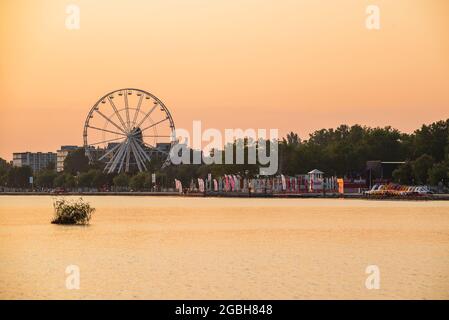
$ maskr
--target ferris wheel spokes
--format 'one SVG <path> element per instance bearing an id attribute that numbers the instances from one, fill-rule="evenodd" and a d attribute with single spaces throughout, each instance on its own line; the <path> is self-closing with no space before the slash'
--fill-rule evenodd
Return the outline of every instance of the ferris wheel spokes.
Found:
<path id="1" fill-rule="evenodd" d="M 115 113 L 115 114 L 121 123 L 125 132 L 127 133 L 129 132 L 129 128 L 126 125 L 120 114 L 111 98 L 111 96 L 108 96 L 108 99 L 111 105 L 112 106 Z"/>
<path id="2" fill-rule="evenodd" d="M 137 109 L 135 111 L 132 123 L 132 127 L 134 127 L 136 123 L 138 114 L 139 114 L 143 98 L 143 94 L 140 94 L 139 103 L 138 101 Z"/>
<path id="3" fill-rule="evenodd" d="M 108 171 L 108 173 L 112 173 L 114 171 L 121 159 L 125 149 L 126 149 L 127 145 L 127 141 L 123 142 L 125 143 L 120 144 L 120 147 L 116 154 L 114 154 L 110 161 L 111 165 Z"/>
<path id="4" fill-rule="evenodd" d="M 105 129 L 99 128 L 92 126 L 88 125 L 88 129 L 89 128 L 96 130 L 102 131 L 115 134 L 119 135 L 126 136 L 126 134 L 117 132 L 115 131 L 113 131 Z"/>
<path id="5" fill-rule="evenodd" d="M 95 113 L 96 112 L 102 116 L 102 117 L 113 125 L 118 129 L 124 133 L 125 135 L 128 133 L 113 121 L 105 115 L 100 111 L 97 109 L 95 109 Z"/>
<path id="6" fill-rule="evenodd" d="M 169 119 L 168 117 L 164 119 L 152 124 L 149 126 L 143 129 L 141 129 L 141 133 L 142 132 L 146 130 L 156 126 L 161 123 L 168 120 Z"/>
<path id="7" fill-rule="evenodd" d="M 134 140 L 132 141 L 134 142 L 137 149 L 149 163 L 151 161 L 150 157 L 148 155 L 144 149 L 143 149 L 141 145 Z"/>
<path id="8" fill-rule="evenodd" d="M 153 107 L 152 108 L 144 117 L 139 123 L 136 127 L 140 127 L 148 118 L 151 114 L 156 108 L 158 104 L 159 103 L 155 102 Z"/>
<path id="9" fill-rule="evenodd" d="M 125 90 L 124 98 L 125 102 L 126 116 L 128 130 L 131 130 L 130 123 L 129 113 L 128 100 L 128 94 L 130 94 L 133 92 L 131 91 Z"/>
<path id="10" fill-rule="evenodd" d="M 131 146 L 133 150 L 134 156 L 135 154 L 136 161 L 140 171 L 144 171 L 142 169 L 142 166 L 146 171 L 147 169 L 143 160 L 136 146 L 136 144 L 134 140 L 131 140 Z"/>
<path id="11" fill-rule="evenodd" d="M 122 145 L 120 144 L 118 144 L 112 148 L 108 151 L 102 156 L 97 160 L 101 160 L 100 161 L 104 159 L 111 154 Z"/>

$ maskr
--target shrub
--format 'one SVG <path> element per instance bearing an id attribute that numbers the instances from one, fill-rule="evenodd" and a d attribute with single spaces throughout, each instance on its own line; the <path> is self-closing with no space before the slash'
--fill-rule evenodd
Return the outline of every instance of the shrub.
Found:
<path id="1" fill-rule="evenodd" d="M 96 210 L 91 207 L 89 203 L 84 201 L 81 197 L 77 200 L 56 199 L 53 204 L 55 213 L 55 217 L 51 223 L 56 224 L 75 224 L 84 225 L 88 224 L 92 214 Z"/>
<path id="2" fill-rule="evenodd" d="M 151 188 L 151 177 L 149 173 L 145 172 L 140 172 L 132 177 L 129 182 L 129 186 L 135 191 L 138 191 Z"/>
<path id="3" fill-rule="evenodd" d="M 443 163 L 440 163 L 436 164 L 428 171 L 429 179 L 431 185 L 436 186 L 441 182 L 444 184 L 447 184 L 449 180 L 449 166 Z"/>
<path id="4" fill-rule="evenodd" d="M 113 178 L 113 182 L 116 187 L 123 188 L 128 187 L 130 178 L 129 177 L 128 175 L 124 173 L 120 173 L 120 174 L 116 176 Z"/>

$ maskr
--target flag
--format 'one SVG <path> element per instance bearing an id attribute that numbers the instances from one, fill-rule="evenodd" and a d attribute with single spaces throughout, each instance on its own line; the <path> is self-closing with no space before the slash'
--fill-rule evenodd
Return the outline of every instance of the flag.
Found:
<path id="1" fill-rule="evenodd" d="M 286 180 L 284 175 L 281 175 L 281 178 L 282 190 L 286 190 Z"/>
<path id="2" fill-rule="evenodd" d="M 218 181 L 215 179 L 213 179 L 214 187 L 214 191 L 218 191 Z"/>
<path id="3" fill-rule="evenodd" d="M 205 187 L 204 180 L 200 178 L 198 178 L 198 182 L 199 190 L 200 192 L 204 192 L 205 191 Z"/>
<path id="4" fill-rule="evenodd" d="M 226 175 L 224 176 L 225 180 L 225 191 L 229 191 L 230 189 L 230 184 L 229 177 Z"/>
<path id="5" fill-rule="evenodd" d="M 175 187 L 177 191 L 178 189 L 179 193 L 182 193 L 182 184 L 180 180 L 176 179 L 175 180 Z"/>
<path id="6" fill-rule="evenodd" d="M 230 179 L 231 190 L 234 191 L 235 189 L 235 181 L 233 176 L 231 174 L 229 181 Z"/>

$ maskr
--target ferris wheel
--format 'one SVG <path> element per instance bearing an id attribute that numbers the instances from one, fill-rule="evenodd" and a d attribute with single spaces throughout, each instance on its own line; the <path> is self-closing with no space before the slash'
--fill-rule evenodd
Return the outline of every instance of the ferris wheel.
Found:
<path id="1" fill-rule="evenodd" d="M 148 170 L 150 165 L 164 167 L 170 163 L 169 153 L 176 141 L 175 134 L 175 124 L 169 111 L 162 101 L 150 93 L 142 90 L 128 88 L 113 91 L 105 95 L 96 102 L 89 112 L 85 122 L 83 132 L 85 153 L 91 162 L 105 162 L 104 171 L 108 173 L 116 172 L 143 171 Z"/>

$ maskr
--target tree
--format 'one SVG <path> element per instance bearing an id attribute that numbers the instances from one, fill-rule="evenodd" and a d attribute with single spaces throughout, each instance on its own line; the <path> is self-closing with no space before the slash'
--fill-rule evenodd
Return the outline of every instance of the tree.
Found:
<path id="1" fill-rule="evenodd" d="M 4 174 L 9 170 L 11 166 L 7 163 L 7 161 L 2 158 L 0 158 L 0 174 Z"/>
<path id="2" fill-rule="evenodd" d="M 287 139 L 283 138 L 283 143 L 289 145 L 293 145 L 297 146 L 301 143 L 301 139 L 300 139 L 298 134 L 293 132 L 291 132 L 287 134 L 286 138 Z"/>
<path id="3" fill-rule="evenodd" d="M 0 159 L 0 185 L 3 186 L 7 183 L 7 174 L 11 168 L 11 164 L 10 166 L 7 161 L 1 158 Z"/>
<path id="4" fill-rule="evenodd" d="M 0 174 L 0 186 L 5 186 L 7 183 L 7 175 L 5 172 L 4 174 Z"/>
<path id="5" fill-rule="evenodd" d="M 75 187 L 76 185 L 76 181 L 74 176 L 68 173 L 60 173 L 60 174 L 56 176 L 53 182 L 53 186 L 55 187 L 64 188 L 70 189 Z"/>
<path id="6" fill-rule="evenodd" d="M 439 182 L 443 182 L 444 186 L 449 184 L 449 167 L 447 164 L 443 163 L 439 163 L 437 164 L 436 164 L 428 171 L 429 181 L 430 184 L 435 186 L 439 184 Z"/>
<path id="7" fill-rule="evenodd" d="M 52 188 L 53 186 L 53 182 L 57 174 L 54 170 L 45 169 L 38 172 L 36 179 L 36 185 L 40 187 L 47 188 Z"/>
<path id="8" fill-rule="evenodd" d="M 405 162 L 407 163 L 403 164 L 393 171 L 392 175 L 395 182 L 403 184 L 412 184 L 413 176 L 413 171 L 412 166 L 410 162 Z"/>
<path id="9" fill-rule="evenodd" d="M 70 189 L 76 187 L 76 181 L 74 176 L 70 174 L 65 174 L 65 180 L 64 187 Z"/>
<path id="10" fill-rule="evenodd" d="M 431 156 L 438 162 L 442 161 L 445 157 L 445 151 L 448 145 L 449 127 L 449 118 L 445 121 L 441 121 L 435 122 L 429 125 L 423 125 L 420 129 L 415 131 L 414 136 L 414 157 L 416 158 L 424 154 L 427 154 Z"/>
<path id="11" fill-rule="evenodd" d="M 13 167 L 8 171 L 6 181 L 7 179 L 7 185 L 11 187 L 22 188 L 26 188 L 30 187 L 29 178 L 33 176 L 33 173 L 31 167 L 27 166 L 22 166 L 24 167 Z"/>
<path id="12" fill-rule="evenodd" d="M 78 186 L 83 187 L 90 187 L 99 189 L 100 188 L 107 184 L 107 175 L 105 174 L 100 170 L 95 169 L 91 169 L 87 172 L 84 172 L 79 174 L 78 179 Z"/>
<path id="13" fill-rule="evenodd" d="M 92 187 L 99 189 L 103 187 L 107 184 L 108 184 L 108 177 L 103 171 L 99 170 L 91 170 L 88 172 L 92 172 L 93 177 L 92 180 Z"/>
<path id="14" fill-rule="evenodd" d="M 78 175 L 78 187 L 84 188 L 88 188 L 91 187 L 93 178 L 93 175 L 89 172 L 83 172 Z"/>
<path id="15" fill-rule="evenodd" d="M 129 182 L 129 186 L 134 190 L 142 190 L 148 187 L 149 183 L 148 180 L 149 182 L 151 178 L 148 173 L 144 172 L 139 172 L 131 178 Z"/>
<path id="16" fill-rule="evenodd" d="M 428 179 L 428 174 L 429 170 L 433 167 L 434 163 L 434 158 L 426 154 L 424 154 L 418 158 L 412 163 L 413 173 L 415 179 L 418 184 L 426 184 Z"/>
<path id="17" fill-rule="evenodd" d="M 113 182 L 115 186 L 121 188 L 128 187 L 130 178 L 129 177 L 126 173 L 120 173 L 120 174 L 115 177 L 114 176 Z"/>
<path id="18" fill-rule="evenodd" d="M 54 187 L 61 188 L 64 186 L 65 182 L 65 175 L 66 174 L 62 173 L 58 175 L 54 178 L 53 185 Z"/>
<path id="19" fill-rule="evenodd" d="M 64 171 L 73 175 L 74 175 L 81 172 L 86 172 L 89 168 L 89 160 L 85 154 L 85 150 L 83 148 L 79 148 L 79 149 L 69 152 L 67 156 L 64 161 Z"/>

